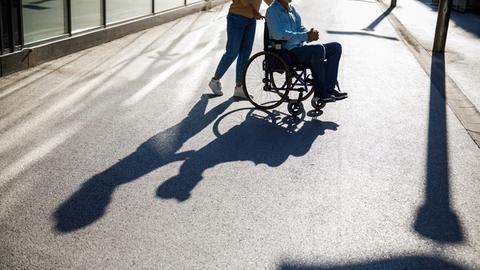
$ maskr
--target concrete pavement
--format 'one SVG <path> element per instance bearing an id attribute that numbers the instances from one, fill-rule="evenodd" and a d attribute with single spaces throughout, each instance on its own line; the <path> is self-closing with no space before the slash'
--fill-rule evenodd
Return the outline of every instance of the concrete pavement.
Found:
<path id="1" fill-rule="evenodd" d="M 440 79 L 426 74 L 387 20 L 377 20 L 382 12 L 374 1 L 316 1 L 294 0 L 306 26 L 320 28 L 322 42 L 339 41 L 344 45 L 339 82 L 351 94 L 347 100 L 327 106 L 321 116 L 314 118 L 304 114 L 299 122 L 286 116 L 285 105 L 270 113 L 254 110 L 248 102 L 228 99 L 233 90 L 234 69 L 230 69 L 223 80 L 226 95 L 218 98 L 209 97 L 206 86 L 225 46 L 225 17 L 228 5 L 190 16 L 0 79 L 0 206 L 0 269 L 7 269 L 302 269 L 480 269 L 480 184 L 480 151 L 448 106 L 433 82 Z M 262 24 L 258 24 L 255 51 L 261 50 Z M 375 32 L 362 30 L 374 22 Z"/>
<path id="2" fill-rule="evenodd" d="M 433 54 L 432 49 L 433 38 L 429 38 L 429 30 L 433 33 L 437 13 L 433 10 L 429 10 L 427 1 L 406 1 L 400 6 L 393 8 L 389 4 L 379 1 L 380 6 L 385 11 L 379 19 L 387 17 L 390 21 L 403 41 L 414 55 L 427 74 L 432 78 L 432 82 L 445 98 L 447 103 L 474 141 L 480 147 L 480 114 L 478 107 L 476 86 L 479 81 L 475 75 L 480 67 L 480 64 L 473 49 L 480 45 L 477 35 L 480 31 L 477 27 L 478 16 L 474 14 L 463 14 L 453 12 L 451 21 L 452 27 L 449 28 L 449 42 L 445 52 Z M 369 27 L 365 30 L 374 31 L 374 27 Z"/>
<path id="3" fill-rule="evenodd" d="M 480 74 L 480 58 L 477 56 L 480 45 L 480 14 L 470 13 L 463 13 L 452 11 L 447 40 L 445 59 L 447 72 L 476 107 L 480 109 L 480 93 L 477 86 L 480 85 L 480 76 L 470 76 L 467 74 Z M 431 0 L 406 0 L 402 1 L 398 1 L 398 6 L 392 12 L 405 26 L 425 49 L 431 51 L 432 49 L 437 17 L 437 6 L 431 4 Z"/>

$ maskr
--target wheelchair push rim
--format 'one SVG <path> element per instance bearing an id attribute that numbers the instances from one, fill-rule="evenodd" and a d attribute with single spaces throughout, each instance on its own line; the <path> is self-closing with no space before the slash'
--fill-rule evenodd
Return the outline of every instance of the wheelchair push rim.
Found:
<path id="1" fill-rule="evenodd" d="M 289 67 L 285 62 L 280 55 L 269 51 L 262 51 L 252 56 L 248 61 L 244 71 L 243 85 L 245 94 L 249 101 L 257 108 L 266 110 L 267 109 L 272 109 L 280 105 L 288 98 L 288 94 L 291 87 L 291 83 L 292 79 Z"/>

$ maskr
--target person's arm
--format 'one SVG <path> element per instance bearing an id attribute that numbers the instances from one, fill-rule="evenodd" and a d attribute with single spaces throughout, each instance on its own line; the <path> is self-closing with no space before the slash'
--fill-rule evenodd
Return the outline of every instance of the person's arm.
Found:
<path id="1" fill-rule="evenodd" d="M 267 24 L 269 31 L 270 35 L 273 39 L 280 40 L 285 40 L 297 42 L 299 43 L 304 41 L 308 41 L 308 31 L 290 31 L 285 28 L 285 24 L 281 22 L 280 15 L 276 11 L 272 9 L 268 9 L 266 16 Z"/>

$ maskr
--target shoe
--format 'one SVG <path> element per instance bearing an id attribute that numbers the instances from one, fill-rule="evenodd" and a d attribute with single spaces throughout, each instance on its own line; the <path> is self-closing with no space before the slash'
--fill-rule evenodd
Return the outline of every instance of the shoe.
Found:
<path id="1" fill-rule="evenodd" d="M 348 97 L 348 93 L 344 92 L 340 92 L 334 89 L 331 89 L 327 92 L 337 100 L 341 100 L 344 99 Z"/>
<path id="2" fill-rule="evenodd" d="M 329 94 L 323 94 L 319 97 L 318 97 L 322 103 L 324 103 L 335 102 L 336 100 L 337 99 L 333 96 Z"/>
<path id="3" fill-rule="evenodd" d="M 213 93 L 218 96 L 222 96 L 223 94 L 222 90 L 221 92 L 222 87 L 220 81 L 221 80 L 217 80 L 213 79 L 209 82 L 209 86 Z"/>
<path id="4" fill-rule="evenodd" d="M 238 87 L 235 87 L 234 90 L 233 96 L 239 98 L 243 99 L 247 99 L 247 96 L 246 96 L 242 86 Z"/>
<path id="5" fill-rule="evenodd" d="M 315 81 L 311 78 L 306 77 L 308 78 L 305 79 L 305 83 L 306 82 L 311 85 L 315 85 Z"/>

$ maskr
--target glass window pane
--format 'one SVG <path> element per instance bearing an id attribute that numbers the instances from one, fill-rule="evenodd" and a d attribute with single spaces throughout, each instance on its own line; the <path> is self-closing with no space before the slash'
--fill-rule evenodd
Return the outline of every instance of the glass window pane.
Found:
<path id="1" fill-rule="evenodd" d="M 178 7 L 184 6 L 185 1 L 183 0 L 155 0 L 155 12 L 159 12 L 170 9 Z"/>
<path id="2" fill-rule="evenodd" d="M 133 18 L 151 14 L 152 10 L 152 4 L 151 0 L 106 0 L 107 11 L 107 23 L 111 23 Z"/>
<path id="3" fill-rule="evenodd" d="M 40 40 L 60 35 L 66 33 L 64 0 L 51 0 L 47 1 L 29 0 L 23 0 L 23 7 L 24 29 L 25 43 L 29 43 Z"/>
<path id="4" fill-rule="evenodd" d="M 85 0 L 77 1 L 73 0 L 75 1 L 71 1 L 72 15 L 72 30 L 77 31 L 99 26 L 102 24 L 101 19 L 101 5 L 102 5 L 100 0 Z"/>

